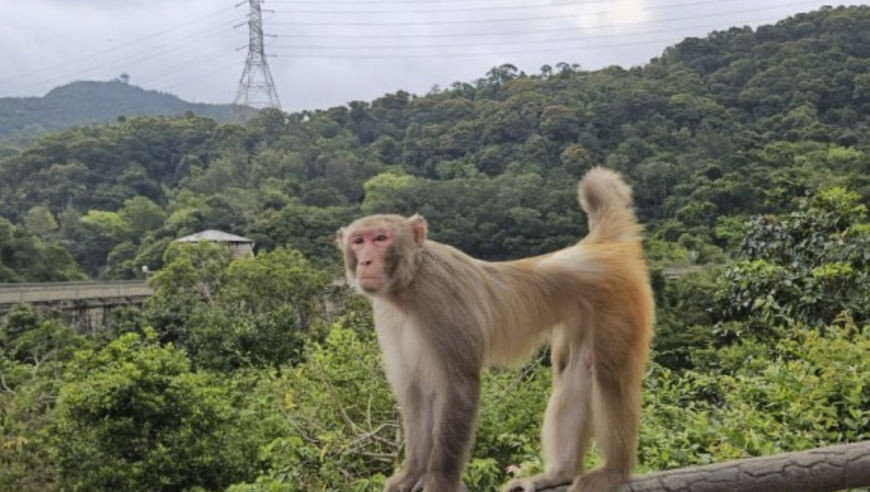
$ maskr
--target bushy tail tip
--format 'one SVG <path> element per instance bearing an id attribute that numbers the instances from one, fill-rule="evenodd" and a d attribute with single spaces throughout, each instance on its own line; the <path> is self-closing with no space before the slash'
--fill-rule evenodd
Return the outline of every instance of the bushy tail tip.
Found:
<path id="1" fill-rule="evenodd" d="M 603 240 L 612 239 L 623 236 L 627 233 L 636 233 L 638 228 L 632 208 L 632 191 L 619 174 L 613 171 L 600 167 L 595 167 L 586 173 L 578 185 L 578 197 L 581 207 L 589 215 L 590 234 Z"/>

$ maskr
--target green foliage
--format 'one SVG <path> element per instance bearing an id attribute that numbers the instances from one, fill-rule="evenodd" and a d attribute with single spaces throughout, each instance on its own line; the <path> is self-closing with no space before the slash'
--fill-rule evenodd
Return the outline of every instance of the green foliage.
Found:
<path id="1" fill-rule="evenodd" d="M 48 243 L 20 227 L 15 226 L 7 220 L 0 218 L 0 283 L 17 282 L 35 282 L 80 280 L 84 278 L 84 274 L 71 256 L 59 245 L 55 243 Z"/>
<path id="2" fill-rule="evenodd" d="M 57 231 L 59 227 L 51 211 L 46 206 L 35 206 L 27 212 L 24 218 L 24 224 L 26 229 L 30 232 L 42 238 L 47 238 L 53 233 Z"/>
<path id="3" fill-rule="evenodd" d="M 859 203 L 859 197 L 840 188 L 832 188 L 802 203 L 800 210 L 782 217 L 760 216 L 751 221 L 742 247 L 743 259 L 728 269 L 722 279 L 720 301 L 728 315 L 735 320 L 753 317 L 768 325 L 795 321 L 817 326 L 829 324 L 844 311 L 861 323 L 870 320 L 870 307 L 866 304 L 870 294 L 870 228 L 866 223 L 866 207 Z"/>
<path id="4" fill-rule="evenodd" d="M 256 467 L 257 450 L 263 437 L 256 431 L 264 426 L 242 403 L 245 381 L 243 375 L 232 382 L 205 372 L 192 372 L 187 354 L 169 345 L 158 345 L 154 336 L 146 331 L 145 338 L 135 334 L 123 335 L 100 350 L 81 351 L 67 369 L 64 384 L 60 390 L 53 422 L 47 436 L 57 460 L 61 490 L 111 490 L 156 491 L 189 490 L 197 486 L 207 490 L 219 490 L 252 475 Z"/>
<path id="5" fill-rule="evenodd" d="M 145 234 L 158 230 L 163 224 L 165 220 L 165 213 L 161 207 L 145 196 L 138 196 L 125 200 L 123 208 L 118 212 L 125 222 L 131 236 L 135 238 L 142 238 Z"/>
<path id="6" fill-rule="evenodd" d="M 282 247 L 270 252 L 261 252 L 252 258 L 234 260 L 232 250 L 225 245 L 202 242 L 196 243 L 175 243 L 167 250 L 164 268 L 153 276 L 150 282 L 154 290 L 145 315 L 164 342 L 171 341 L 185 348 L 197 364 L 214 369 L 227 370 L 245 365 L 279 365 L 299 359 L 303 339 L 317 330 L 325 309 L 324 300 L 330 278 L 325 272 L 312 267 L 298 251 Z"/>
<path id="7" fill-rule="evenodd" d="M 715 294 L 718 286 L 716 280 L 719 273 L 717 269 L 708 269 L 688 274 L 679 279 L 669 280 L 662 283 L 657 291 L 657 317 L 653 343 L 655 361 L 665 367 L 672 369 L 688 369 L 694 367 L 694 360 L 698 353 L 717 347 L 723 340 L 711 326 L 719 320 Z"/>
<path id="8" fill-rule="evenodd" d="M 797 327 L 770 346 L 761 345 L 751 339 L 720 349 L 712 359 L 718 367 L 710 366 L 704 371 L 676 372 L 654 364 L 646 380 L 644 424 L 641 431 L 640 459 L 642 470 L 653 470 L 678 467 L 822 446 L 826 444 L 864 440 L 870 435 L 870 383 L 868 379 L 870 340 L 867 327 L 860 329 L 849 319 L 828 329 L 824 335 L 813 328 Z"/>
<path id="9" fill-rule="evenodd" d="M 279 390 L 284 396 L 282 408 L 290 429 L 287 435 L 277 439 L 264 448 L 264 457 L 269 463 L 269 473 L 258 478 L 259 490 L 282 491 L 325 490 L 379 490 L 384 476 L 389 475 L 397 463 L 399 450 L 398 431 L 398 413 L 383 374 L 380 358 L 371 331 L 334 327 L 323 343 L 309 345 L 304 362 L 283 378 Z"/>
<path id="10" fill-rule="evenodd" d="M 0 489 L 27 492 L 52 491 L 57 488 L 57 474 L 56 463 L 44 438 L 43 430 L 50 422 L 55 399 L 62 382 L 60 376 L 65 364 L 70 361 L 75 350 L 89 347 L 89 341 L 56 319 L 20 305 L 6 315 L 0 324 L 0 464 Z"/>
<path id="11" fill-rule="evenodd" d="M 268 313 L 287 307 L 289 311 L 283 312 L 281 317 L 301 331 L 311 327 L 312 320 L 320 311 L 321 298 L 330 279 L 326 273 L 311 267 L 306 259 L 298 251 L 280 247 L 273 251 L 262 253 L 253 258 L 236 261 L 230 264 L 225 273 L 226 286 L 220 293 L 222 306 L 228 309 L 251 314 Z"/>
<path id="12" fill-rule="evenodd" d="M 365 200 L 361 207 L 365 213 L 369 214 L 381 212 L 388 212 L 398 208 L 395 203 L 396 195 L 411 186 L 414 182 L 414 177 L 406 175 L 398 175 L 391 173 L 384 173 L 376 176 L 367 181 L 364 186 L 365 190 Z"/>
<path id="13" fill-rule="evenodd" d="M 226 244 L 201 241 L 194 243 L 173 243 L 166 251 L 164 260 L 165 266 L 150 279 L 149 283 L 154 290 L 154 295 L 151 299 L 152 303 L 173 304 L 187 304 L 198 302 L 213 306 L 216 302 L 222 286 L 222 276 L 233 259 L 233 249 Z"/>

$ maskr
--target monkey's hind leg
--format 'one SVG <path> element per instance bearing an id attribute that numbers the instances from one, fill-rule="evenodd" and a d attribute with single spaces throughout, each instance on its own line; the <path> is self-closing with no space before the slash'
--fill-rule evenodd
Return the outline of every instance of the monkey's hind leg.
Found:
<path id="1" fill-rule="evenodd" d="M 615 370 L 610 372 L 603 370 L 597 371 L 593 390 L 593 402 L 595 418 L 595 437 L 605 459 L 603 467 L 585 473 L 576 479 L 568 492 L 612 492 L 628 481 L 636 460 L 637 436 L 640 418 L 640 383 L 642 366 L 635 364 L 626 364 L 624 371 Z"/>
<path id="2" fill-rule="evenodd" d="M 542 431 L 542 445 L 547 471 L 533 477 L 513 480 L 506 485 L 503 492 L 535 492 L 543 489 L 570 484 L 582 470 L 586 450 L 592 434 L 590 398 L 592 391 L 591 355 L 587 344 L 581 344 L 568 347 L 563 337 L 556 335 L 554 339 L 553 354 L 554 387 L 547 406 Z"/>

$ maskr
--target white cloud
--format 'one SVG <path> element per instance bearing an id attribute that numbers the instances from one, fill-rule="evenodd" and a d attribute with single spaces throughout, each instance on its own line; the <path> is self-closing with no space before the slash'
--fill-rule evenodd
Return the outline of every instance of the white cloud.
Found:
<path id="1" fill-rule="evenodd" d="M 636 25 L 649 20 L 652 16 L 648 6 L 648 2 L 644 0 L 618 0 L 611 2 L 592 2 L 569 5 L 562 8 L 568 18 L 576 25 L 582 29 L 609 27 L 623 27 L 627 25 Z"/>

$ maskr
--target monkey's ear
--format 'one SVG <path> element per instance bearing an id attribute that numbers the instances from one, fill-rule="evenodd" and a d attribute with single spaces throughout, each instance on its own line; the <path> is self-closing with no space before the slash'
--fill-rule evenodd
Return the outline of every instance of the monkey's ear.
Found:
<path id="1" fill-rule="evenodd" d="M 413 232 L 415 243 L 421 248 L 425 242 L 427 234 L 427 224 L 425 218 L 419 214 L 415 214 L 407 220 Z"/>
<path id="2" fill-rule="evenodd" d="M 344 245 L 344 234 L 345 228 L 341 228 L 336 231 L 335 245 L 340 249 L 343 249 Z"/>

